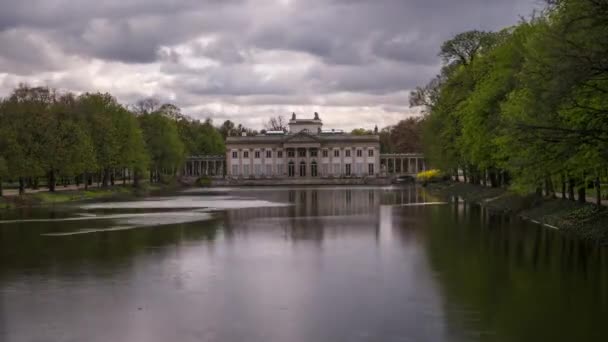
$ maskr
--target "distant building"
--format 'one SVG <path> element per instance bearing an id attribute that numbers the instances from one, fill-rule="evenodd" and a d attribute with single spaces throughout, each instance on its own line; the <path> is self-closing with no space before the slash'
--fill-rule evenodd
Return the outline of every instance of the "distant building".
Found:
<path id="1" fill-rule="evenodd" d="M 289 123 L 289 131 L 269 131 L 265 134 L 253 136 L 231 136 L 226 138 L 226 175 L 231 178 L 300 178 L 343 177 L 377 177 L 380 173 L 380 142 L 378 134 L 362 135 L 352 135 L 336 129 L 332 130 L 323 129 L 323 123 L 316 112 L 313 119 L 297 119 L 294 113 Z"/>

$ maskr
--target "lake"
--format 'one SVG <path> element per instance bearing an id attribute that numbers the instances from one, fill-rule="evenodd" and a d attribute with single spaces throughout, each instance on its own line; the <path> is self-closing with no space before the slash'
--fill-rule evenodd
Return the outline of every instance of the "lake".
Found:
<path id="1" fill-rule="evenodd" d="M 494 214 L 462 202 L 434 197 L 421 188 L 411 187 L 361 187 L 193 189 L 165 196 L 125 202 L 106 202 L 66 205 L 53 208 L 0 212 L 0 342 L 79 341 L 260 341 L 416 341 L 608 341 L 608 250 L 513 217 Z"/>

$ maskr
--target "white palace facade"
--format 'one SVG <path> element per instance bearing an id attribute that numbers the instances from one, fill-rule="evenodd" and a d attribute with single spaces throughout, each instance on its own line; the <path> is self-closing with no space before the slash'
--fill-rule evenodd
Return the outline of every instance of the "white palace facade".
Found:
<path id="1" fill-rule="evenodd" d="M 252 136 L 231 136 L 226 139 L 225 173 L 226 177 L 239 179 L 252 178 L 293 178 L 376 177 L 380 175 L 380 139 L 377 133 L 366 135 L 354 135 L 345 133 L 340 130 L 324 130 L 322 122 L 316 112 L 313 119 L 297 119 L 294 113 L 289 123 L 289 131 L 269 131 L 264 134 Z"/>

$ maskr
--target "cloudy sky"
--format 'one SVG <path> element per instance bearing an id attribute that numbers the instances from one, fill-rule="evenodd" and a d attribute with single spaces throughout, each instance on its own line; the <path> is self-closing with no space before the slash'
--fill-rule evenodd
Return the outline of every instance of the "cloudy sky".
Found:
<path id="1" fill-rule="evenodd" d="M 426 83 L 439 69 L 438 48 L 443 41 L 462 31 L 473 29 L 494 30 L 516 23 L 541 5 L 540 0 L 0 0 L 0 96 L 6 96 L 17 84 L 46 85 L 63 90 L 110 92 L 126 105 L 150 96 L 179 105 L 185 114 L 202 119 L 210 117 L 218 124 L 227 119 L 260 129 L 268 117 L 296 112 L 302 117 L 310 117 L 318 110 L 326 126 L 346 129 L 390 125 L 414 113 L 408 106 L 408 93 L 413 87 Z"/>

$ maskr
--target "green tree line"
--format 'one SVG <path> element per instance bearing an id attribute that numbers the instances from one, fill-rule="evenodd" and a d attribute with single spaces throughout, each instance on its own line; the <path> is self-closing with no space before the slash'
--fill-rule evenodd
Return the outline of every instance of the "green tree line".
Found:
<path id="1" fill-rule="evenodd" d="M 441 46 L 440 55 L 444 61 L 441 73 L 426 85 L 411 92 L 410 101 L 413 106 L 424 106 L 426 114 L 423 125 L 422 139 L 426 154 L 433 165 L 456 175 L 459 169 L 466 181 L 477 184 L 484 183 L 494 186 L 509 185 L 518 190 L 543 192 L 554 196 L 557 191 L 574 201 L 576 192 L 580 201 L 585 201 L 586 191 L 595 188 L 598 204 L 601 196 L 601 183 L 608 175 L 608 3 L 604 0 L 550 0 L 543 11 L 533 14 L 531 18 L 497 32 L 470 31 L 459 34 Z"/>
<path id="2" fill-rule="evenodd" d="M 45 87 L 31 87 L 22 84 L 0 102 L 0 195 L 2 195 L 2 182 L 18 182 L 19 192 L 23 193 L 26 187 L 36 188 L 42 180 L 52 192 L 58 184 L 83 184 L 85 188 L 95 182 L 104 187 L 112 185 L 119 181 L 126 183 L 128 179 L 137 187 L 147 173 L 151 182 L 159 182 L 164 175 L 170 177 L 175 175 L 188 155 L 203 154 L 224 154 L 224 141 L 221 129 L 214 127 L 210 120 L 203 122 L 191 119 L 181 113 L 179 108 L 170 104 L 160 104 L 152 99 L 142 100 L 130 108 L 121 104 L 111 94 L 87 93 L 79 95 L 64 93 Z"/>

